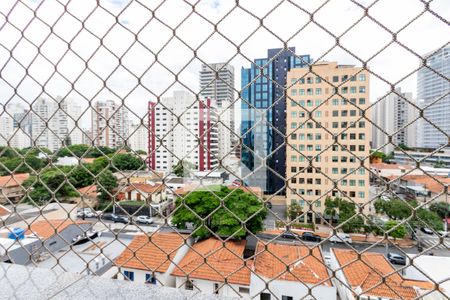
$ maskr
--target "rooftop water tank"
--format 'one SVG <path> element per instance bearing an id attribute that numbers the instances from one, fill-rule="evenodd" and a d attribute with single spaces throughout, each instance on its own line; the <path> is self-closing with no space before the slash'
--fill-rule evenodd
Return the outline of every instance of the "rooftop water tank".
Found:
<path id="1" fill-rule="evenodd" d="M 20 228 L 16 227 L 18 228 L 14 228 L 8 235 L 9 240 L 10 239 L 15 239 L 13 240 L 20 239 L 24 239 L 25 231 L 24 229 Z"/>

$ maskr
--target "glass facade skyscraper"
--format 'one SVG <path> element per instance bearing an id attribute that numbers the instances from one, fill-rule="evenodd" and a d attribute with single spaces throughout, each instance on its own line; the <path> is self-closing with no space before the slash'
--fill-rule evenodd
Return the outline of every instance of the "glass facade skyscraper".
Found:
<path id="1" fill-rule="evenodd" d="M 288 49 L 269 49 L 267 58 L 256 59 L 250 68 L 241 68 L 241 86 L 242 92 L 241 111 L 241 127 L 242 143 L 241 158 L 243 166 L 242 175 L 245 183 L 252 186 L 259 186 L 266 192 L 270 193 L 283 192 L 285 186 L 286 150 L 285 144 L 286 126 L 286 80 L 287 72 L 292 68 L 306 67 L 312 60 L 309 55 L 295 55 L 295 46 Z"/>
<path id="2" fill-rule="evenodd" d="M 436 148 L 443 145 L 448 145 L 448 135 L 450 135 L 450 82 L 448 79 L 450 76 L 450 47 L 446 47 L 426 56 L 428 68 L 423 66 L 418 72 L 417 92 L 418 102 L 421 108 L 425 108 L 424 112 L 424 116 L 428 121 L 422 119 L 418 126 L 418 146 L 425 148 Z"/>

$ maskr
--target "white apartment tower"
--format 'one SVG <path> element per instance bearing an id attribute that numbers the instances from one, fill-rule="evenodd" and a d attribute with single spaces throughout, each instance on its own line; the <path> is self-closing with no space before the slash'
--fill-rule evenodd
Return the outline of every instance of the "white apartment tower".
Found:
<path id="1" fill-rule="evenodd" d="M 148 150 L 148 123 L 143 122 L 145 123 L 141 124 L 131 124 L 130 127 L 129 132 L 129 136 L 127 141 L 127 145 L 133 150 L 135 151 L 139 150 L 147 152 Z"/>
<path id="2" fill-rule="evenodd" d="M 195 96 L 186 91 L 175 91 L 172 97 L 164 97 L 157 103 L 153 102 L 149 102 L 149 112 L 148 116 L 149 120 L 148 143 L 149 147 L 148 152 L 150 169 L 158 171 L 171 172 L 173 166 L 181 160 L 187 161 L 195 165 L 197 170 L 202 171 L 215 169 L 218 165 L 218 150 L 219 140 L 217 127 L 212 125 L 217 122 L 217 110 L 214 101 L 210 99 L 197 100 Z"/>
<path id="3" fill-rule="evenodd" d="M 122 105 L 118 104 L 112 100 L 108 100 L 104 101 L 99 101 L 95 103 L 92 112 L 92 137 L 96 146 L 105 146 L 115 148 L 124 145 L 124 141 L 128 138 L 129 127 L 128 110 Z"/>
<path id="4" fill-rule="evenodd" d="M 414 106 L 415 103 L 410 92 L 402 92 L 400 88 L 396 88 L 395 93 L 391 93 L 385 97 L 378 100 L 372 109 L 372 122 L 382 129 L 381 130 L 373 126 L 372 129 L 372 148 L 388 153 L 394 150 L 395 146 L 403 144 L 409 147 L 416 147 L 416 131 L 417 121 L 408 126 L 406 126 L 418 117 L 419 112 Z M 390 137 L 386 134 L 392 135 L 392 143 L 388 143 Z"/>
<path id="5" fill-rule="evenodd" d="M 420 107 L 425 108 L 424 112 L 424 116 L 428 121 L 422 120 L 418 126 L 418 147 L 425 148 L 436 148 L 442 145 L 448 145 L 448 135 L 450 135 L 450 82 L 448 79 L 450 76 L 450 45 L 444 48 L 425 55 L 427 67 L 423 67 L 418 71 L 417 84 L 417 96 Z M 438 127 L 440 130 L 436 129 L 434 126 Z"/>
<path id="6" fill-rule="evenodd" d="M 6 106 L 0 106 L 0 146 L 5 146 L 9 145 L 10 147 L 19 148 L 25 148 L 31 146 L 31 116 L 28 112 L 23 106 L 18 103 L 10 103 Z"/>
<path id="7" fill-rule="evenodd" d="M 219 146 L 219 156 L 221 159 L 233 156 L 230 152 L 231 152 L 236 141 L 235 135 L 233 133 L 235 132 L 234 111 L 234 67 L 228 64 L 222 63 L 216 63 L 212 64 L 203 64 L 200 71 L 200 95 L 202 99 L 210 98 L 216 102 L 217 108 L 217 112 L 219 120 L 218 129 L 219 138 L 221 142 Z"/>
<path id="8" fill-rule="evenodd" d="M 62 99 L 61 97 L 57 97 L 56 101 L 43 98 L 40 98 L 32 104 L 32 110 L 31 114 L 32 123 L 31 127 L 33 146 L 42 147 L 46 147 L 53 151 L 57 150 L 65 145 L 72 144 L 78 144 L 82 143 L 82 133 L 78 126 L 76 125 L 81 115 L 81 107 L 75 103 L 73 99 Z"/>

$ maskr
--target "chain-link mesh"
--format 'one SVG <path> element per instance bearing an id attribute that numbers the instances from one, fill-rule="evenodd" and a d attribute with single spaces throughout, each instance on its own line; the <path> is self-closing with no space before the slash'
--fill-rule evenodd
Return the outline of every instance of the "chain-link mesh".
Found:
<path id="1" fill-rule="evenodd" d="M 446 225 L 450 222 L 449 183 L 450 86 L 449 5 L 444 1 L 149 1 L 108 0 L 102 1 L 25 0 L 0 2 L 0 216 L 2 220 L 0 250 L 3 262 L 50 269 L 61 275 L 67 272 L 98 276 L 231 297 L 270 299 L 444 299 L 450 297 L 450 256 Z M 8 274 L 14 271 L 4 264 L 2 278 L 14 291 L 10 298 L 21 298 Z M 92 283 L 82 287 L 92 298 L 100 296 Z M 49 296 L 75 297 L 65 287 Z M 119 288 L 113 297 L 128 297 L 130 290 Z M 29 283 L 41 290 L 30 268 Z"/>

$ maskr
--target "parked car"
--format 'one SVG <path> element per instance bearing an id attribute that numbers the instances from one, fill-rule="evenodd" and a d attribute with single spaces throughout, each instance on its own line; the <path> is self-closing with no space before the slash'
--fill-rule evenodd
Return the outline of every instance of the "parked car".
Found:
<path id="1" fill-rule="evenodd" d="M 351 244 L 352 242 L 352 240 L 349 234 L 343 233 L 337 233 L 334 236 L 332 232 L 330 235 L 329 241 L 333 243 L 347 243 Z"/>
<path id="2" fill-rule="evenodd" d="M 270 202 L 266 202 L 267 208 L 272 209 L 272 203 Z"/>
<path id="3" fill-rule="evenodd" d="M 390 263 L 397 265 L 406 265 L 406 258 L 404 256 L 394 253 L 389 253 L 388 252 L 387 257 Z"/>
<path id="4" fill-rule="evenodd" d="M 152 224 L 154 222 L 152 218 L 148 216 L 143 215 L 136 217 L 136 222 L 142 224 Z"/>
<path id="5" fill-rule="evenodd" d="M 77 213 L 77 217 L 80 218 L 92 218 L 96 217 L 96 214 L 91 211 L 81 211 Z"/>
<path id="6" fill-rule="evenodd" d="M 438 231 L 439 235 L 443 237 L 449 237 L 450 235 L 450 233 L 447 231 Z"/>
<path id="7" fill-rule="evenodd" d="M 302 235 L 302 240 L 307 241 L 315 242 L 319 242 L 321 241 L 321 237 L 311 232 L 304 232 Z"/>
<path id="8" fill-rule="evenodd" d="M 116 217 L 116 215 L 109 213 L 105 213 L 107 214 L 102 214 L 101 217 L 101 219 L 106 220 L 113 221 L 114 217 Z"/>
<path id="9" fill-rule="evenodd" d="M 421 228 L 420 230 L 424 233 L 429 235 L 433 235 L 434 233 L 432 230 L 426 227 L 421 227 Z"/>
<path id="10" fill-rule="evenodd" d="M 115 223 L 119 223 L 128 224 L 130 222 L 128 217 L 123 216 L 113 215 L 112 221 Z"/>
<path id="11" fill-rule="evenodd" d="M 286 232 L 282 233 L 281 237 L 287 239 L 298 239 L 299 237 L 298 235 L 290 231 L 284 231 Z"/>

